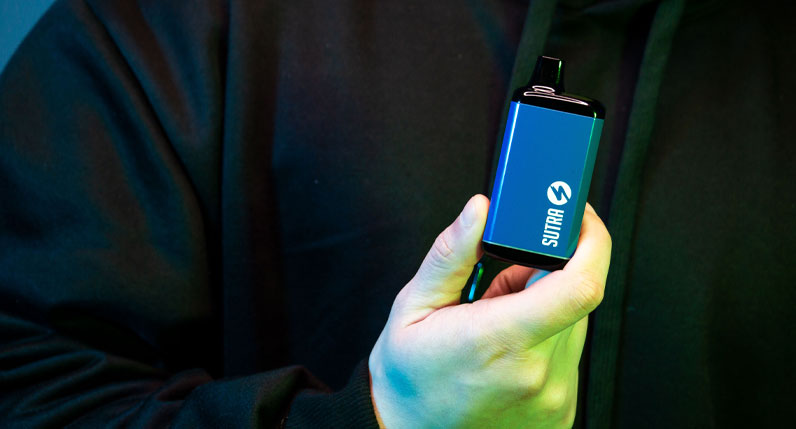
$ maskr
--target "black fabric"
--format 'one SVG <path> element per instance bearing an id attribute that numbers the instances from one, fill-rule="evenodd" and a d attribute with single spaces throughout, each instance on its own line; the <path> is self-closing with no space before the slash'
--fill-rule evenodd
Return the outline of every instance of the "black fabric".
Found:
<path id="1" fill-rule="evenodd" d="M 611 268 L 607 282 L 612 286 L 607 289 L 599 315 L 592 325 L 593 338 L 592 363 L 590 367 L 586 406 L 589 411 L 589 427 L 611 427 L 620 333 L 623 325 L 622 317 L 631 251 L 631 244 L 642 185 L 642 175 L 654 124 L 654 118 L 662 79 L 670 53 L 673 38 L 684 8 L 684 0 L 662 1 L 657 7 L 650 28 L 640 65 L 633 103 L 630 111 L 620 167 L 618 171 L 608 223 L 611 227 L 613 241 Z"/>
<path id="2" fill-rule="evenodd" d="M 790 197 L 796 192 L 794 124 L 796 109 L 787 97 L 796 90 L 792 76 L 796 75 L 795 36 L 792 24 L 796 19 L 796 9 L 762 6 L 748 2 L 737 2 L 687 10 L 674 39 L 659 98 L 654 130 L 644 171 L 627 297 L 620 352 L 614 424 L 629 427 L 651 421 L 666 426 L 683 420 L 695 426 L 787 426 L 796 378 L 791 366 L 796 350 L 791 334 L 796 326 L 793 316 L 796 291 L 791 287 L 796 271 L 789 258 L 796 253 L 796 205 Z M 651 410 L 665 400 L 672 410 L 662 419 Z M 641 268 L 652 265 L 670 268 L 661 271 Z M 657 386 L 652 393 L 643 384 Z"/>
<path id="3" fill-rule="evenodd" d="M 645 58 L 659 56 L 651 28 L 663 4 L 655 1 L 519 0 L 406 2 L 102 1 L 62 0 L 51 8 L 0 75 L 0 417 L 3 426 L 219 426 L 374 426 L 365 360 L 387 317 L 394 296 L 415 271 L 432 241 L 473 193 L 485 192 L 507 92 L 526 78 L 538 52 L 565 58 L 567 90 L 601 100 L 608 110 L 589 200 L 622 243 L 623 273 L 612 274 L 606 297 L 619 279 L 626 279 L 621 293 L 596 312 L 592 329 L 605 326 L 619 338 L 590 337 L 582 364 L 577 427 L 679 427 L 778 426 L 785 422 L 793 391 L 794 269 L 788 258 L 794 254 L 793 104 L 793 10 L 743 2 L 688 1 L 674 29 L 666 61 L 644 71 Z M 605 360 L 607 346 L 617 357 Z"/>
<path id="4" fill-rule="evenodd" d="M 792 139 L 796 109 L 788 101 L 796 72 L 794 8 L 748 2 L 686 1 L 661 70 L 654 70 L 661 82 L 641 82 L 643 57 L 666 54 L 650 50 L 651 28 L 659 8 L 668 2 L 591 2 L 561 1 L 544 52 L 570 60 L 566 87 L 601 100 L 608 109 L 589 200 L 608 223 L 615 241 L 613 261 L 604 304 L 594 314 L 591 332 L 601 328 L 618 332 L 618 342 L 604 343 L 596 335 L 589 341 L 582 368 L 578 424 L 598 428 L 630 427 L 771 427 L 787 425 L 796 377 L 790 367 L 796 348 L 789 333 L 795 328 L 792 316 L 796 295 L 790 286 L 796 274 L 788 258 L 796 253 L 796 206 L 786 196 L 795 194 L 796 182 L 792 166 L 796 156 Z M 642 141 L 647 155 L 639 157 L 629 125 L 637 100 L 651 97 L 635 91 L 659 85 L 655 104 L 646 106 L 640 129 L 651 129 L 651 135 Z M 619 183 L 620 170 L 627 168 L 641 174 L 631 183 Z M 609 300 L 623 275 L 628 276 L 621 295 Z M 616 271 L 618 258 L 627 259 L 627 274 Z M 617 243 L 632 223 L 628 245 Z M 605 402 L 588 394 L 611 395 Z M 625 167 L 628 156 L 633 156 L 635 166 Z M 632 213 L 617 219 L 616 210 Z"/>
<path id="5" fill-rule="evenodd" d="M 285 427 L 292 428 L 308 427 L 312 428 L 335 427 L 365 427 L 374 426 L 374 412 L 371 404 L 370 389 L 370 376 L 367 364 L 363 362 L 355 368 L 348 385 L 342 390 L 329 394 L 322 392 L 312 391 L 296 397 L 291 406 L 290 416 L 285 419 L 284 423 Z"/>
<path id="6" fill-rule="evenodd" d="M 526 6 L 522 1 L 475 2 L 464 8 L 438 3 L 327 3 L 128 1 L 113 2 L 68 0 L 56 3 L 23 43 L 0 78 L 0 191 L 4 202 L 0 214 L 0 309 L 2 313 L 0 417 L 4 424 L 26 426 L 96 425 L 161 426 L 265 426 L 285 423 L 338 426 L 375 424 L 369 393 L 361 374 L 346 382 L 353 368 L 369 354 L 397 291 L 413 274 L 434 236 L 454 217 L 468 196 L 481 190 Z M 286 365 L 301 364 L 338 391 L 334 394 L 303 369 Z M 467 180 L 437 180 L 438 174 Z"/>
<path id="7" fill-rule="evenodd" d="M 2 145 L 0 181 L 3 197 L 0 246 L 2 300 L 0 411 L 4 426 L 22 427 L 93 426 L 257 427 L 279 425 L 295 398 L 311 403 L 336 395 L 321 395 L 329 389 L 300 367 L 275 369 L 275 361 L 287 361 L 279 323 L 284 323 L 269 171 L 271 124 L 260 119 L 272 104 L 273 86 L 248 84 L 273 80 L 275 39 L 264 38 L 258 28 L 273 16 L 272 10 L 259 4 L 147 4 L 68 1 L 57 3 L 38 25 L 0 78 L 0 141 Z M 359 400 L 334 409 L 336 417 L 326 421 L 332 425 L 354 420 L 367 427 L 376 425 L 367 389 L 361 387 L 361 376 L 340 392 L 353 391 Z M 262 166 L 256 174 L 249 173 L 247 166 Z"/>

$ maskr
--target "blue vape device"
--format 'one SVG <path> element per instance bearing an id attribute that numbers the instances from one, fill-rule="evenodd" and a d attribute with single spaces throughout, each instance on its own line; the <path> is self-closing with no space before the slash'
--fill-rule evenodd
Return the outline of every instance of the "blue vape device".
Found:
<path id="1" fill-rule="evenodd" d="M 538 58 L 529 86 L 517 89 L 512 98 L 493 184 L 490 207 L 483 239 L 483 250 L 491 256 L 514 263 L 553 271 L 564 267 L 576 248 L 603 123 L 605 110 L 598 101 L 563 93 L 563 60 L 543 56 Z"/>

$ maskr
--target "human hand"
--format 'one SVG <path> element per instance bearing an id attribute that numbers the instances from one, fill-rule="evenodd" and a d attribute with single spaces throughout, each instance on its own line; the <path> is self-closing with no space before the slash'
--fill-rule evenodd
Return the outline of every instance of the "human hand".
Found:
<path id="1" fill-rule="evenodd" d="M 610 260 L 611 241 L 607 230 L 591 206 L 587 205 L 576 252 L 563 270 L 552 272 L 525 288 L 526 281 L 539 270 L 518 266 L 507 268 L 495 278 L 481 300 L 468 304 L 458 304 L 461 290 L 482 253 L 480 242 L 484 230 L 489 201 L 482 195 L 475 195 L 454 222 L 439 235 L 415 275 L 396 297 L 387 323 L 369 357 L 374 407 L 381 424 L 389 428 L 452 427 L 569 427 L 574 420 L 579 362 L 587 329 L 587 315 L 601 302 Z"/>

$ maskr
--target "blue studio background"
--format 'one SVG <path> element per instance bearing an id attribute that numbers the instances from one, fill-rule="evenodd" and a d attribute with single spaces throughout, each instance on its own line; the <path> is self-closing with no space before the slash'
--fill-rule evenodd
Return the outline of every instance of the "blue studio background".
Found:
<path id="1" fill-rule="evenodd" d="M 0 0 L 0 71 L 4 68 L 9 59 L 20 43 L 33 26 L 54 0 Z"/>

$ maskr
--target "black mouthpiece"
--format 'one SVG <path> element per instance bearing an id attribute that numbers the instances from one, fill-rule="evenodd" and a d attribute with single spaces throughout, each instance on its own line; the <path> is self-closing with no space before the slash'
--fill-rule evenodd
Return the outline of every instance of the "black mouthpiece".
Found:
<path id="1" fill-rule="evenodd" d="M 563 76 L 564 66 L 564 62 L 560 59 L 544 56 L 539 56 L 537 60 L 533 74 L 529 86 L 533 87 L 538 90 L 544 90 L 548 89 L 557 94 L 564 92 Z"/>

